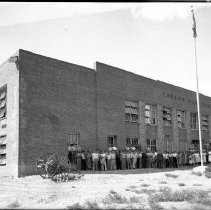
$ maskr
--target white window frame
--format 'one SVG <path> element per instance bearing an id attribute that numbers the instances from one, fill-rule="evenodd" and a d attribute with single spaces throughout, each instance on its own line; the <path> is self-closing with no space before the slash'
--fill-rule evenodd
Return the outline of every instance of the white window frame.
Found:
<path id="1" fill-rule="evenodd" d="M 79 145 L 80 133 L 72 133 L 68 134 L 68 144 L 75 144 Z"/>
<path id="2" fill-rule="evenodd" d="M 172 109 L 171 108 L 163 107 L 163 114 L 162 112 L 163 116 L 163 125 L 166 126 L 172 126 Z"/>
<path id="3" fill-rule="evenodd" d="M 177 110 L 177 126 L 183 129 L 187 128 L 186 127 L 186 111 L 182 110 Z"/>
<path id="4" fill-rule="evenodd" d="M 156 125 L 156 105 L 146 104 L 145 105 L 145 123 L 148 124 L 152 125 Z M 154 120 L 154 124 L 153 122 Z"/>
<path id="5" fill-rule="evenodd" d="M 190 126 L 192 130 L 197 130 L 198 128 L 198 116 L 197 112 L 191 112 L 190 115 Z M 193 122 L 194 118 L 196 122 L 195 123 Z M 195 118 L 194 116 L 195 114 Z M 193 126 L 194 125 L 196 126 Z"/>
<path id="6" fill-rule="evenodd" d="M 138 106 L 138 102 L 136 101 L 130 101 L 126 100 L 125 103 L 125 121 L 127 122 L 131 122 L 138 123 L 139 121 Z"/>

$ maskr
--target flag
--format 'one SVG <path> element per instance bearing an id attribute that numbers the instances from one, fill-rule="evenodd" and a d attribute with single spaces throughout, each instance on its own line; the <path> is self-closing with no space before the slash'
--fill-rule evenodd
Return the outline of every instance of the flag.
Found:
<path id="1" fill-rule="evenodd" d="M 193 24 L 192 31 L 193 29 L 193 37 L 196 38 L 197 37 L 196 28 L 196 22 L 193 9 L 190 11 L 192 12 Z"/>

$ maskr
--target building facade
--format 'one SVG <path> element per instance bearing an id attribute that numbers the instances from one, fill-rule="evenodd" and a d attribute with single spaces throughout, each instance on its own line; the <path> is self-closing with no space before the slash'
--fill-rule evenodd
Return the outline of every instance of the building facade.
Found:
<path id="1" fill-rule="evenodd" d="M 169 151 L 184 151 L 191 147 L 198 147 L 199 142 L 196 97 L 196 93 L 188 90 L 159 81 L 152 80 L 121 69 L 97 62 L 94 69 L 68 63 L 36 54 L 24 50 L 20 50 L 0 66 L 0 170 L 3 175 L 23 176 L 36 173 L 35 161 L 42 152 L 57 152 L 67 155 L 67 143 L 77 143 L 85 150 L 106 149 L 110 146 L 116 146 L 120 149 L 125 148 L 126 144 L 139 145 L 144 149 L 148 147 L 152 150 Z M 203 145 L 211 145 L 211 98 L 200 94 Z"/>

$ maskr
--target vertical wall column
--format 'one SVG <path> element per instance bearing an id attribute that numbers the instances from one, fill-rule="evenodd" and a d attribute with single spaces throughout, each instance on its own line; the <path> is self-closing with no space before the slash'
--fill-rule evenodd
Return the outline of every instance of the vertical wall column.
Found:
<path id="1" fill-rule="evenodd" d="M 179 140 L 179 131 L 177 123 L 177 110 L 174 108 L 172 108 L 172 119 L 173 133 L 173 137 L 174 145 L 173 150 L 178 151 L 179 151 L 180 146 L 179 143 L 180 143 Z"/>
<path id="2" fill-rule="evenodd" d="M 209 143 L 211 143 L 211 115 L 209 115 L 208 118 L 208 124 L 209 138 Z"/>
<path id="3" fill-rule="evenodd" d="M 163 151 L 164 147 L 164 133 L 163 118 L 163 106 L 159 104 L 157 106 L 157 132 L 158 136 L 157 145 L 157 149 Z"/>
<path id="4" fill-rule="evenodd" d="M 186 131 L 187 135 L 187 146 L 189 149 L 191 142 L 191 134 L 190 119 L 190 111 L 186 111 L 186 124 L 185 122 L 186 129 L 187 133 Z"/>
<path id="5" fill-rule="evenodd" d="M 146 131 L 145 116 L 145 103 L 141 101 L 139 101 L 139 132 L 141 147 L 143 148 L 147 148 L 146 139 Z"/>

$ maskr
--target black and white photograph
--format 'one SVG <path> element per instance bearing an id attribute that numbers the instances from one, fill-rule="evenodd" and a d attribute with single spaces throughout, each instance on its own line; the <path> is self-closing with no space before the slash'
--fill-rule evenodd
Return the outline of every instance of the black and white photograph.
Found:
<path id="1" fill-rule="evenodd" d="M 0 2 L 0 209 L 128 209 L 151 210 L 211 210 L 211 33 L 211 5 L 209 0 L 202 2 L 191 1 L 177 2 L 63 2 Z"/>

